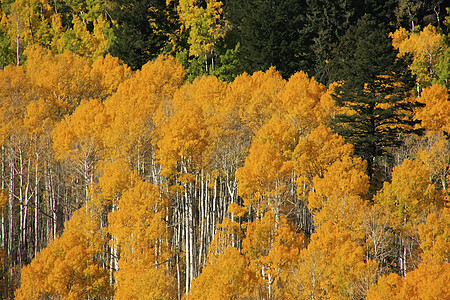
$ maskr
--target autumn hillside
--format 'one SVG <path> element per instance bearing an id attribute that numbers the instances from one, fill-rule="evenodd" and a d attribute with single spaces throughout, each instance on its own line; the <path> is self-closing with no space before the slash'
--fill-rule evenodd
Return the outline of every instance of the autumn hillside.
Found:
<path id="1" fill-rule="evenodd" d="M 124 0 L 102 1 L 3 0 L 0 5 L 0 143 L 1 147 L 0 230 L 0 299 L 450 299 L 450 209 L 449 205 L 450 137 L 450 54 L 449 17 L 443 1 L 376 0 L 352 1 L 169 0 L 165 1 Z"/>

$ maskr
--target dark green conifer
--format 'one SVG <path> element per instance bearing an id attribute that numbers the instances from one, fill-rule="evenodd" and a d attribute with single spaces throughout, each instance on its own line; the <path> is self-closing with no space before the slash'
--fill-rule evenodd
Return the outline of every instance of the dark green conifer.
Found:
<path id="1" fill-rule="evenodd" d="M 411 133 L 419 134 L 421 131 L 414 126 L 420 121 L 413 119 L 412 110 L 419 104 L 410 97 L 414 86 L 414 81 L 404 62 L 397 57 L 388 37 L 388 32 L 376 24 L 369 16 L 365 16 L 344 35 L 335 51 L 334 59 L 330 64 L 330 69 L 334 78 L 342 80 L 340 85 L 335 89 L 334 95 L 337 105 L 346 109 L 346 113 L 337 115 L 334 120 L 335 131 L 354 145 L 356 154 L 368 161 L 368 174 L 372 179 L 372 187 L 375 188 L 379 178 L 374 177 L 378 158 L 388 156 L 392 149 L 399 147 L 402 143 L 402 136 Z"/>
<path id="2" fill-rule="evenodd" d="M 169 36 L 175 33 L 178 25 L 176 23 L 176 11 L 174 5 L 166 6 L 166 0 L 114 0 L 112 4 L 112 11 L 110 12 L 112 19 L 115 23 L 114 30 L 115 39 L 110 48 L 110 54 L 121 59 L 133 69 L 138 69 L 150 60 L 162 53 L 166 53 L 171 51 Z"/>

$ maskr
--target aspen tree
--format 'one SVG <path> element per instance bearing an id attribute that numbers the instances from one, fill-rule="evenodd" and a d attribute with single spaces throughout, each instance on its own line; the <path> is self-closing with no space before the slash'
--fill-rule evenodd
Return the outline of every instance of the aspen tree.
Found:
<path id="1" fill-rule="evenodd" d="M 101 250 L 106 241 L 105 231 L 100 226 L 100 210 L 92 200 L 73 214 L 70 221 L 66 222 L 66 230 L 61 236 L 50 242 L 48 246 L 37 255 L 30 264 L 22 268 L 21 286 L 15 293 L 16 299 L 39 299 L 43 297 L 59 297 L 67 299 L 76 299 L 92 297 L 107 297 L 112 295 L 112 288 L 109 284 L 107 271 L 99 267 L 97 255 Z"/>
<path id="2" fill-rule="evenodd" d="M 156 185 L 145 182 L 135 174 L 132 178 L 130 189 L 125 191 L 119 201 L 118 209 L 109 214 L 109 231 L 114 238 L 113 242 L 119 248 L 120 258 L 118 262 L 118 271 L 114 274 L 117 288 L 115 295 L 116 299 L 140 299 L 144 297 L 166 299 L 171 299 L 176 296 L 175 283 L 175 278 L 171 276 L 169 266 L 171 255 L 168 242 L 170 237 L 170 232 L 166 224 L 169 201 Z"/>
<path id="3" fill-rule="evenodd" d="M 423 89 L 430 86 L 438 79 L 436 69 L 441 54 L 446 47 L 444 41 L 444 36 L 438 33 L 435 27 L 430 24 L 418 33 L 408 33 L 405 28 L 400 28 L 389 35 L 392 39 L 392 44 L 394 48 L 399 50 L 399 56 L 404 56 L 412 53 L 413 61 L 410 67 L 411 71 L 417 77 L 418 91 L 419 96 L 421 92 L 420 88 Z"/>

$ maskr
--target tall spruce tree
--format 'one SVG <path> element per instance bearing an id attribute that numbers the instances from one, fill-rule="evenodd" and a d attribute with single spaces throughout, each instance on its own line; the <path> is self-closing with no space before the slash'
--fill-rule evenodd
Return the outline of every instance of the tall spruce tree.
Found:
<path id="1" fill-rule="evenodd" d="M 368 161 L 368 174 L 372 180 L 372 189 L 376 189 L 379 178 L 375 176 L 378 159 L 383 156 L 388 157 L 391 150 L 402 145 L 402 135 L 410 133 L 418 134 L 422 132 L 414 127 L 419 121 L 413 120 L 412 111 L 419 103 L 411 100 L 411 92 L 414 85 L 413 78 L 407 70 L 406 64 L 396 56 L 386 30 L 376 25 L 375 21 L 368 16 L 364 16 L 358 22 L 356 26 L 352 26 L 343 37 L 335 51 L 334 60 L 330 62 L 331 73 L 336 80 L 341 80 L 334 92 L 334 98 L 338 106 L 343 108 L 344 113 L 336 115 L 334 119 L 335 131 L 354 145 L 356 154 Z"/>

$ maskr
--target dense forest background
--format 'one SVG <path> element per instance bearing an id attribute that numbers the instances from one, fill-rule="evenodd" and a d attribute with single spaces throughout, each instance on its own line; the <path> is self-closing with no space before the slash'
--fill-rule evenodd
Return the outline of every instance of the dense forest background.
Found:
<path id="1" fill-rule="evenodd" d="M 1 176 L 0 199 L 0 299 L 14 299 L 450 299 L 450 215 L 448 186 L 450 179 L 450 60 L 449 11 L 444 0 L 271 0 L 166 0 L 2 0 L 0 6 L 0 114 Z"/>

